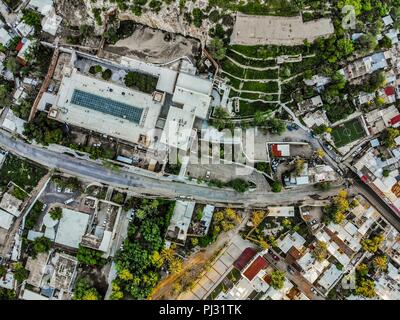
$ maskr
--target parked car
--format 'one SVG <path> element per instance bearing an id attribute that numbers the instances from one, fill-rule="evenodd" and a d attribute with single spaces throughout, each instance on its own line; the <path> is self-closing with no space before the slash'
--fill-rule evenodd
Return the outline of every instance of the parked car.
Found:
<path id="1" fill-rule="evenodd" d="M 311 287 L 311 291 L 315 294 L 317 295 L 318 293 L 314 287 Z"/>
<path id="2" fill-rule="evenodd" d="M 272 254 L 272 256 L 275 261 L 279 261 L 280 259 L 276 254 Z"/>
<path id="3" fill-rule="evenodd" d="M 211 172 L 209 171 L 207 171 L 206 174 L 206 179 L 210 179 Z"/>
<path id="4" fill-rule="evenodd" d="M 293 274 L 296 272 L 289 266 L 287 266 L 287 269 L 289 273 Z"/>

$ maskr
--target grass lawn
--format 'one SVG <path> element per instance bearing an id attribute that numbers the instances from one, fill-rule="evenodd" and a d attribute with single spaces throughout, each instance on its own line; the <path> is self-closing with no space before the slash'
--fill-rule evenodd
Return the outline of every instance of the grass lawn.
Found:
<path id="1" fill-rule="evenodd" d="M 258 82 L 254 81 L 247 81 L 243 83 L 243 85 L 242 90 L 249 91 L 256 91 L 268 93 L 277 93 L 279 90 L 278 86 L 278 82 L 272 81 L 265 83 Z"/>
<path id="2" fill-rule="evenodd" d="M 12 9 L 16 9 L 19 4 L 20 4 L 21 0 L 4 0 L 5 3 Z"/>
<path id="3" fill-rule="evenodd" d="M 3 188 L 8 185 L 9 182 L 12 181 L 20 187 L 28 192 L 32 191 L 34 187 L 38 184 L 39 180 L 46 174 L 47 170 L 42 167 L 15 156 L 9 154 L 6 159 L 0 171 L 0 188 Z"/>
<path id="4" fill-rule="evenodd" d="M 235 284 L 240 280 L 241 276 L 241 274 L 239 270 L 235 268 L 233 268 L 226 277 L 233 283 Z"/>
<path id="5" fill-rule="evenodd" d="M 239 78 L 244 78 L 245 72 L 246 70 L 235 64 L 233 62 L 226 58 L 221 62 L 222 70 L 230 74 Z"/>
<path id="6" fill-rule="evenodd" d="M 279 95 L 275 94 L 269 95 L 265 94 L 251 93 L 245 92 L 240 94 L 240 98 L 252 100 L 257 100 L 272 101 L 276 101 L 279 99 Z"/>
<path id="7" fill-rule="evenodd" d="M 333 139 L 335 143 L 335 146 L 339 148 L 357 140 L 365 136 L 365 132 L 358 118 L 351 120 L 333 128 L 331 134 Z"/>
<path id="8" fill-rule="evenodd" d="M 244 57 L 243 56 L 238 54 L 231 50 L 229 50 L 227 55 L 234 60 L 239 63 L 246 66 L 257 67 L 259 68 L 272 67 L 276 65 L 276 61 L 274 60 L 256 60 Z"/>
<path id="9" fill-rule="evenodd" d="M 245 74 L 245 78 L 248 79 L 278 79 L 278 69 L 260 70 L 247 69 Z"/>
<path id="10" fill-rule="evenodd" d="M 277 108 L 277 104 L 273 103 L 265 103 L 257 101 L 256 102 L 252 102 L 240 101 L 240 108 L 239 115 L 242 116 L 253 116 L 256 111 L 260 111 L 265 112 L 270 110 L 274 110 Z"/>
<path id="11" fill-rule="evenodd" d="M 222 280 L 217 287 L 213 290 L 207 298 L 207 300 L 215 300 L 219 293 L 221 293 L 223 291 L 225 291 L 225 293 L 228 289 L 224 284 Z"/>

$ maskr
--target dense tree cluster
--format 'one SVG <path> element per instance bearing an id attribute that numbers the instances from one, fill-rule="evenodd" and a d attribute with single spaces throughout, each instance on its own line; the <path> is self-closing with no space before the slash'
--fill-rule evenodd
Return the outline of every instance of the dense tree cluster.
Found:
<path id="1" fill-rule="evenodd" d="M 175 256 L 173 247 L 168 249 L 164 248 L 164 235 L 174 208 L 174 203 L 162 200 L 144 200 L 136 203 L 136 212 L 134 222 L 129 227 L 128 232 L 128 236 L 124 243 L 123 248 L 116 256 L 116 265 L 118 272 L 118 276 L 113 285 L 113 291 L 112 295 L 113 299 L 120 299 L 125 296 L 129 296 L 135 299 L 146 299 L 151 293 L 153 289 L 159 280 L 159 275 L 161 268 L 165 267 L 171 272 L 179 272 L 180 270 L 182 261 Z"/>

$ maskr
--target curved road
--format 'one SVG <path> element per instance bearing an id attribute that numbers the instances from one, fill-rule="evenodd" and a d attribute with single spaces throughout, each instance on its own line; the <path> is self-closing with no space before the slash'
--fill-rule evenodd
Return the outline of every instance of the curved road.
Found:
<path id="1" fill-rule="evenodd" d="M 193 182 L 187 182 L 187 183 L 172 181 L 163 177 L 153 177 L 136 172 L 131 172 L 123 170 L 119 172 L 112 171 L 95 162 L 74 158 L 70 156 L 26 143 L 16 139 L 7 133 L 1 130 L 0 135 L 0 146 L 9 151 L 14 153 L 50 168 L 55 168 L 61 171 L 83 178 L 100 182 L 122 188 L 126 188 L 139 194 L 157 195 L 162 197 L 173 198 L 180 196 L 194 197 L 192 199 L 201 202 L 207 202 L 217 204 L 226 204 L 242 206 L 257 207 L 272 205 L 283 205 L 312 199 L 311 196 L 319 198 L 325 198 L 336 194 L 339 187 L 333 188 L 325 193 L 315 189 L 313 186 L 300 186 L 296 188 L 278 193 L 269 192 L 261 190 L 247 192 L 243 194 L 238 193 L 232 190 L 213 188 L 206 186 L 199 185 Z"/>

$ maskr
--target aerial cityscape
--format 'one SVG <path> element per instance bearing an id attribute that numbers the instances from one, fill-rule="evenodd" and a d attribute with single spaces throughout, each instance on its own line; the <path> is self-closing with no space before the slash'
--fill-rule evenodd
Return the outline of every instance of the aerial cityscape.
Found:
<path id="1" fill-rule="evenodd" d="M 175 301 L 316 300 L 400 300 L 400 0 L 0 0 L 0 300 L 142 300 Z"/>

